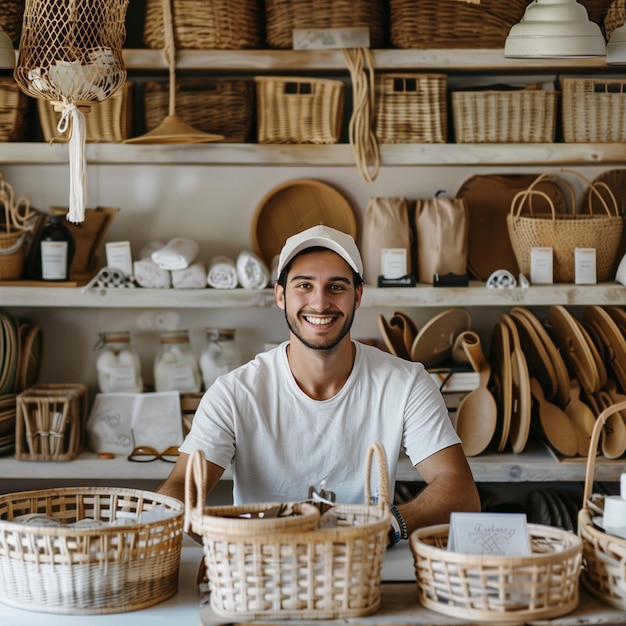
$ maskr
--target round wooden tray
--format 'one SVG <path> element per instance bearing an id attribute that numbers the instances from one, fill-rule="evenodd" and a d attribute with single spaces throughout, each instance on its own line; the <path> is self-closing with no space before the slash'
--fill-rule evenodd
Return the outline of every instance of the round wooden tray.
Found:
<path id="1" fill-rule="evenodd" d="M 310 227 L 322 224 L 350 234 L 356 239 L 357 233 L 356 219 L 352 208 L 347 199 L 333 187 L 321 181 L 310 179 L 296 179 L 279 185 L 266 194 L 258 205 L 252 221 L 252 240 L 255 252 L 271 267 L 273 259 L 279 253 L 288 237 Z"/>

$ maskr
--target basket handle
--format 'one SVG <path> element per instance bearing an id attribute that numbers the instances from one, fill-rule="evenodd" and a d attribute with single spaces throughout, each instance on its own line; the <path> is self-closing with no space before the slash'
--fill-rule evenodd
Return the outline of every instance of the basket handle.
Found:
<path id="1" fill-rule="evenodd" d="M 597 418 L 591 435 L 587 460 L 583 498 L 583 508 L 588 508 L 587 503 L 591 495 L 592 490 L 595 465 L 595 457 L 601 431 L 605 424 L 607 418 L 615 413 L 619 412 L 626 409 L 626 400 L 607 406 Z"/>
<path id="2" fill-rule="evenodd" d="M 378 498 L 381 508 L 387 509 L 390 505 L 389 482 L 387 459 L 385 451 L 381 443 L 377 441 L 369 446 L 366 457 L 365 472 L 365 494 L 366 504 L 370 504 L 372 496 L 371 487 L 371 480 L 373 460 L 374 453 L 376 453 L 378 462 L 379 498 Z"/>
<path id="3" fill-rule="evenodd" d="M 195 508 L 197 518 L 201 519 L 206 496 L 207 478 L 207 468 L 204 456 L 200 450 L 194 450 L 189 456 L 185 470 L 185 504 L 184 531 L 188 532 L 192 525 L 192 514 Z"/>
<path id="4" fill-rule="evenodd" d="M 547 201 L 551 210 L 553 221 L 556 221 L 556 209 L 553 200 L 544 191 L 529 188 L 516 193 L 511 202 L 511 206 L 510 213 L 514 220 L 518 219 L 526 201 L 530 198 L 531 199 L 530 206 L 530 212 L 532 215 L 532 196 L 541 196 Z"/>

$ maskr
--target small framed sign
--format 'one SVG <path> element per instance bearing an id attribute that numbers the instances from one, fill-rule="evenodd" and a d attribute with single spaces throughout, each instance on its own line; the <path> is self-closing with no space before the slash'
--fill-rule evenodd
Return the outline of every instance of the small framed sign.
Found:
<path id="1" fill-rule="evenodd" d="M 448 541 L 448 550 L 464 554 L 515 556 L 527 556 L 531 554 L 530 542 L 526 515 L 522 513 L 452 513 L 450 517 L 450 527 Z"/>

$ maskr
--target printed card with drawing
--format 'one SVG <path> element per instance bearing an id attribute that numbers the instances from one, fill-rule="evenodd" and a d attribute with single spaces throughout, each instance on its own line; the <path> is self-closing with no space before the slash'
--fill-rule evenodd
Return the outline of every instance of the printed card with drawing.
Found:
<path id="1" fill-rule="evenodd" d="M 522 513 L 452 513 L 450 517 L 450 527 L 448 541 L 448 550 L 464 554 L 515 556 L 527 556 L 531 554 L 530 541 L 527 525 L 526 515 Z"/>

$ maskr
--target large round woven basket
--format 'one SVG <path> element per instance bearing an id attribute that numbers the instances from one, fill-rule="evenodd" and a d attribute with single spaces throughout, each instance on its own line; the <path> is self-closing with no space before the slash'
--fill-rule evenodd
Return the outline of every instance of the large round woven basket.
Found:
<path id="1" fill-rule="evenodd" d="M 183 503 L 176 499 L 158 494 L 139 490 L 101 487 L 84 487 L 18 492 L 0 496 L 0 602 L 21 608 L 53 613 L 74 614 L 105 614 L 141 609 L 161 602 L 177 593 L 183 530 Z M 156 511 L 165 513 L 163 518 L 154 519 Z"/>
<path id="2" fill-rule="evenodd" d="M 22 230 L 9 233 L 0 232 L 0 280 L 11 280 L 21 278 L 25 259 L 24 233 Z"/>
<path id="3" fill-rule="evenodd" d="M 609 406 L 598 417 L 591 435 L 587 464 L 582 508 L 578 516 L 578 533 L 582 540 L 583 550 L 583 567 L 581 575 L 581 582 L 587 591 L 602 602 L 626 611 L 626 539 L 602 531 L 594 523 L 594 514 L 589 505 L 593 487 L 596 454 L 591 452 L 597 449 L 600 436 L 609 417 L 626 409 L 626 400 Z"/>

